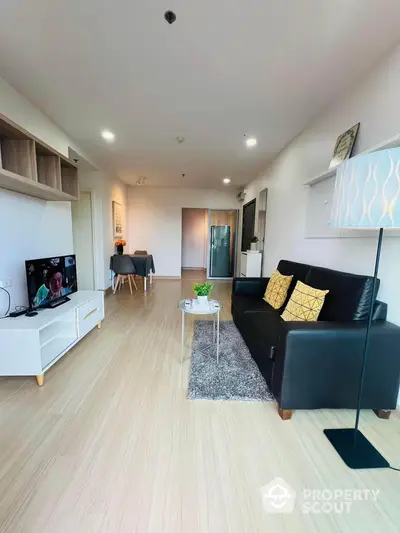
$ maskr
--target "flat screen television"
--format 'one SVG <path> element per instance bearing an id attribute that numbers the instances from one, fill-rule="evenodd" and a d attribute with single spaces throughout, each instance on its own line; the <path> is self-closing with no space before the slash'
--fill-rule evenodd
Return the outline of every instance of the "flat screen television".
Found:
<path id="1" fill-rule="evenodd" d="M 75 255 L 68 255 L 49 258 L 31 260 L 25 261 L 29 307 L 31 310 L 43 307 L 55 307 L 69 300 L 68 295 L 77 291 L 76 259 Z"/>

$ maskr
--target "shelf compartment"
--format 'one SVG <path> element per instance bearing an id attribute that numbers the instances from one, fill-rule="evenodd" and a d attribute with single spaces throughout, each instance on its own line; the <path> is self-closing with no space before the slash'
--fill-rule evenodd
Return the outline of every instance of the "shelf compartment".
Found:
<path id="1" fill-rule="evenodd" d="M 69 337 L 55 337 L 49 342 L 41 348 L 41 358 L 42 368 L 45 370 L 48 365 L 56 359 L 61 357 L 61 354 L 72 344 L 77 341 L 77 337 L 73 336 Z"/>
<path id="2" fill-rule="evenodd" d="M 44 200 L 53 201 L 76 201 L 76 197 L 59 190 L 47 186 L 32 180 L 2 169 L 0 169 L 0 188 L 6 189 L 15 192 L 21 193 L 26 195 Z"/>
<path id="3" fill-rule="evenodd" d="M 26 140 L 2 138 L 0 142 L 1 146 L 1 155 L 2 167 L 3 169 L 34 181 L 37 181 L 36 156 L 36 148 L 34 140 Z"/>
<path id="4" fill-rule="evenodd" d="M 61 170 L 60 157 L 53 155 L 46 155 L 39 154 L 37 157 L 37 170 L 38 182 L 58 190 L 62 191 L 61 180 Z"/>
<path id="5" fill-rule="evenodd" d="M 50 323 L 45 327 L 40 330 L 40 344 L 42 348 L 47 344 L 57 337 L 77 337 L 77 331 L 76 327 L 75 314 L 74 309 L 66 314 L 60 319 Z"/>
<path id="6" fill-rule="evenodd" d="M 78 197 L 79 193 L 77 168 L 63 160 L 61 160 L 61 177 L 62 191 L 76 198 Z"/>

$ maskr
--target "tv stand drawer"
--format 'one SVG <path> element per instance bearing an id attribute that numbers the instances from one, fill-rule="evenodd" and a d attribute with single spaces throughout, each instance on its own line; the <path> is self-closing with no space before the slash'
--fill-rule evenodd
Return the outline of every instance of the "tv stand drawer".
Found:
<path id="1" fill-rule="evenodd" d="M 81 306 L 77 308 L 77 314 L 78 336 L 81 337 L 87 333 L 97 325 L 104 318 L 103 303 L 102 295 L 100 293 L 98 296 L 90 300 Z"/>

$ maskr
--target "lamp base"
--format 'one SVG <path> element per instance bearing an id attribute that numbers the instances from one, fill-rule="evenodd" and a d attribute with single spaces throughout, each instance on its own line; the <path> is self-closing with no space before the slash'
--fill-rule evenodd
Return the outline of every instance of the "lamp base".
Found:
<path id="1" fill-rule="evenodd" d="M 347 466 L 352 469 L 365 469 L 388 468 L 390 465 L 386 460 L 366 438 L 359 430 L 347 428 L 345 429 L 325 429 L 324 433 Z M 354 433 L 356 430 L 356 438 L 354 442 Z"/>

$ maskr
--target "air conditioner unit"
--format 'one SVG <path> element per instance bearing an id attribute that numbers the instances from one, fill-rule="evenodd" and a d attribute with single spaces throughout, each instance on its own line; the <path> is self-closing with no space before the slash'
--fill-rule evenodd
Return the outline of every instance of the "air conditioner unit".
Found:
<path id="1" fill-rule="evenodd" d="M 246 189 L 240 191 L 239 192 L 236 196 L 239 202 L 243 202 L 245 199 L 247 191 Z"/>

